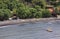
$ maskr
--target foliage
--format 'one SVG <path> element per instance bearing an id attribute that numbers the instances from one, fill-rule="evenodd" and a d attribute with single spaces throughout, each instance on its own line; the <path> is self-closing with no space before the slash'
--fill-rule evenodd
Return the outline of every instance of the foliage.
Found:
<path id="1" fill-rule="evenodd" d="M 29 18 L 30 16 L 30 12 L 29 8 L 25 6 L 21 6 L 21 8 L 20 6 L 18 10 L 17 8 L 17 16 L 20 18 L 24 19 L 25 18 Z"/>
<path id="2" fill-rule="evenodd" d="M 11 15 L 10 10 L 6 9 L 0 9 L 0 20 L 7 20 L 10 16 L 11 18 Z"/>
<path id="3" fill-rule="evenodd" d="M 53 1 L 53 2 L 57 0 L 51 0 L 49 1 Z"/>
<path id="4" fill-rule="evenodd" d="M 31 18 L 34 18 L 35 17 L 35 13 L 38 11 L 34 8 L 30 8 L 31 16 Z"/>
<path id="5" fill-rule="evenodd" d="M 33 4 L 41 6 L 43 8 L 45 8 L 46 4 L 46 1 L 44 0 L 32 0 L 32 2 Z"/>
<path id="6" fill-rule="evenodd" d="M 33 18 L 38 18 L 42 17 L 42 13 L 40 9 L 42 9 L 38 6 L 35 6 L 35 8 L 30 8 L 31 16 Z"/>
<path id="7" fill-rule="evenodd" d="M 35 18 L 46 17 L 50 17 L 51 15 L 49 11 L 45 9 L 46 5 L 46 0 L 0 0 L 0 18 L 3 19 L 8 19 L 8 18 L 12 16 L 10 15 L 14 14 L 18 14 L 16 15 L 20 18 L 26 19 L 24 18 Z M 60 2 L 54 5 L 55 6 L 60 6 Z M 60 11 L 56 9 L 56 11 L 59 15 L 60 13 Z M 49 0 L 52 1 L 53 3 L 57 0 Z M 12 12 L 12 14 L 10 13 Z M 27 3 L 29 4 L 26 4 Z M 31 5 L 31 6 L 30 7 L 30 5 Z"/>
<path id="8" fill-rule="evenodd" d="M 42 12 L 38 11 L 40 12 L 36 12 L 35 14 L 35 18 L 42 18 Z"/>
<path id="9" fill-rule="evenodd" d="M 36 11 L 41 11 L 41 6 L 36 5 L 34 8 L 38 10 Z"/>
<path id="10" fill-rule="evenodd" d="M 55 12 L 59 15 L 60 15 L 60 6 L 55 8 Z"/>
<path id="11" fill-rule="evenodd" d="M 24 18 L 22 19 L 27 18 L 38 18 L 42 17 L 42 13 L 38 11 L 36 10 L 38 9 L 32 8 L 27 8 L 29 9 L 25 8 L 21 8 L 21 6 L 17 11 L 17 16 L 20 18 Z M 20 10 L 20 11 L 19 12 L 19 10 Z"/>
<path id="12" fill-rule="evenodd" d="M 42 17 L 44 18 L 51 17 L 51 13 L 46 9 L 45 8 L 42 12 Z"/>
<path id="13" fill-rule="evenodd" d="M 25 2 L 31 2 L 33 0 L 25 0 Z"/>

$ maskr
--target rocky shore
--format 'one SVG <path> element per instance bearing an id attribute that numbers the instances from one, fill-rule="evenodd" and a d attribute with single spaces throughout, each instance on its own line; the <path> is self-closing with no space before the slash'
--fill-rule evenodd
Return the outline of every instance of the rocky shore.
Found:
<path id="1" fill-rule="evenodd" d="M 11 20 L 4 21 L 0 21 L 0 26 L 11 25 L 15 24 L 19 24 L 28 22 L 32 22 L 43 21 L 47 21 L 56 20 L 60 20 L 60 18 L 36 18 L 38 19 L 34 18 L 32 19 L 23 19 Z"/>

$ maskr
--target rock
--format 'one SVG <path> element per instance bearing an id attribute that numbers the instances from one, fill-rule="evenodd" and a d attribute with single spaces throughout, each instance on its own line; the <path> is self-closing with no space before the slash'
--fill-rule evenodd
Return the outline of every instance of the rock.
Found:
<path id="1" fill-rule="evenodd" d="M 52 32 L 52 29 L 50 27 L 46 30 L 49 32 Z"/>
<path id="2" fill-rule="evenodd" d="M 9 20 L 12 20 L 12 18 L 9 18 Z"/>

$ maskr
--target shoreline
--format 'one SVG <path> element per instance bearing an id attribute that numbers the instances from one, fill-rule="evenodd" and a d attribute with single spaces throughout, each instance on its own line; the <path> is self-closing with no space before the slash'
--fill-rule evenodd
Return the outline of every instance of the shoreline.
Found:
<path id="1" fill-rule="evenodd" d="M 56 20 L 60 20 L 60 18 L 36 18 L 38 19 L 34 18 L 32 19 L 23 19 L 11 20 L 4 21 L 0 21 L 0 26 L 12 25 L 17 24 L 25 23 L 30 22 L 34 22 L 43 21 L 47 21 Z"/>

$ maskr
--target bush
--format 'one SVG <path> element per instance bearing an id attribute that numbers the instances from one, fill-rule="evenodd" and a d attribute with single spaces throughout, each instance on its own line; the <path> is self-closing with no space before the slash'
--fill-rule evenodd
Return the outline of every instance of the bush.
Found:
<path id="1" fill-rule="evenodd" d="M 60 15 L 60 10 L 57 8 L 55 8 L 55 13 L 56 11 L 57 15 Z"/>
<path id="2" fill-rule="evenodd" d="M 41 18 L 42 16 L 42 11 L 40 10 L 42 10 L 41 6 L 37 6 L 36 4 L 35 8 L 37 11 L 35 14 L 36 19 L 37 18 Z"/>
<path id="3" fill-rule="evenodd" d="M 10 19 L 8 18 L 11 17 L 11 15 L 10 10 L 6 9 L 0 9 L 0 19 L 1 21 L 6 20 Z"/>
<path id="4" fill-rule="evenodd" d="M 41 11 L 38 10 L 34 8 L 30 8 L 31 16 L 31 18 L 38 18 L 42 17 L 42 15 Z"/>
<path id="5" fill-rule="evenodd" d="M 36 12 L 35 14 L 35 18 L 42 18 L 42 12 L 38 11 L 40 12 Z"/>
<path id="6" fill-rule="evenodd" d="M 17 15 L 20 19 L 31 18 L 38 18 L 42 17 L 42 13 L 40 11 L 36 11 L 38 10 L 34 8 L 22 7 L 24 8 L 20 7 L 21 8 L 17 9 Z"/>
<path id="7" fill-rule="evenodd" d="M 51 13 L 46 9 L 42 9 L 38 6 L 37 6 L 34 8 L 30 8 L 26 6 L 22 6 L 24 7 L 19 7 L 17 10 L 17 15 L 20 19 L 33 18 L 42 18 L 43 16 L 43 18 L 47 17 L 51 17 Z"/>
<path id="8" fill-rule="evenodd" d="M 44 18 L 51 17 L 51 13 L 46 9 L 45 8 L 42 12 L 42 17 Z"/>
<path id="9" fill-rule="evenodd" d="M 19 7 L 21 8 L 17 9 L 17 16 L 21 19 L 29 18 L 31 13 L 30 12 L 29 8 L 27 7 Z"/>
<path id="10" fill-rule="evenodd" d="M 30 8 L 31 16 L 31 18 L 35 18 L 35 15 L 37 11 L 35 8 Z"/>
<path id="11" fill-rule="evenodd" d="M 34 8 L 38 10 L 36 11 L 40 11 L 41 10 L 41 6 L 36 5 Z"/>
<path id="12" fill-rule="evenodd" d="M 5 20 L 9 19 L 9 16 L 10 18 L 12 14 L 11 13 L 9 9 L 2 10 L 4 11 L 4 18 Z"/>

